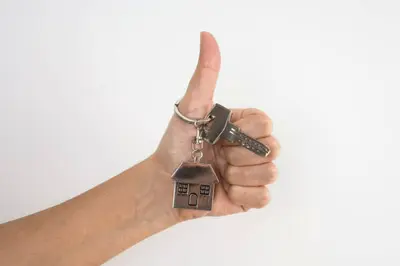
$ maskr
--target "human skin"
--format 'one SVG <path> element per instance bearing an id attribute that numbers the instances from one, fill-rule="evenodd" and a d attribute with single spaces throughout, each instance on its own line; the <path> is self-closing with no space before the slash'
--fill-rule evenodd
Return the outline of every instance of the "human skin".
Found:
<path id="1" fill-rule="evenodd" d="M 86 192 L 58 205 L 30 215 L 0 225 L 0 265 L 53 265 L 99 265 L 140 241 L 179 223 L 204 216 L 219 216 L 228 215 L 266 206 L 270 199 L 267 186 L 276 180 L 277 169 L 273 162 L 279 152 L 279 144 L 272 134 L 272 120 L 262 111 L 255 109 L 234 109 L 231 121 L 239 126 L 245 133 L 270 147 L 271 153 L 266 157 L 260 157 L 241 147 L 223 141 L 213 146 L 204 144 L 204 160 L 213 164 L 215 170 L 219 176 L 220 182 L 216 187 L 212 211 L 172 209 L 173 186 L 171 174 L 182 161 L 190 160 L 191 152 L 191 142 L 196 133 L 195 128 L 173 115 L 167 129 L 154 153 L 139 163 Z M 218 46 L 214 38 L 210 33 L 202 32 L 198 64 L 179 107 L 180 111 L 188 117 L 203 118 L 213 106 L 213 96 L 216 85 L 221 60 Z"/>

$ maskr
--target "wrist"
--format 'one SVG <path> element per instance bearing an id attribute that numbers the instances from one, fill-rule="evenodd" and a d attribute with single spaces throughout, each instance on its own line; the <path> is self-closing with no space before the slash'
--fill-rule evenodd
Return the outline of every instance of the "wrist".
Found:
<path id="1" fill-rule="evenodd" d="M 173 189 L 171 177 L 157 162 L 153 157 L 150 157 L 127 171 L 127 187 L 132 188 L 133 204 L 133 213 L 132 226 L 145 234 L 154 234 L 177 224 L 182 221 L 177 212 L 172 206 Z M 143 234 L 143 238 L 148 236 Z"/>

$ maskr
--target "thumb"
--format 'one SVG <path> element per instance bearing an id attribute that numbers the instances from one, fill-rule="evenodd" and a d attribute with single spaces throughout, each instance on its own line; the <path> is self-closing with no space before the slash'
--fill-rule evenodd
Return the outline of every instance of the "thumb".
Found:
<path id="1" fill-rule="evenodd" d="M 191 79 L 185 94 L 179 105 L 180 111 L 191 118 L 203 118 L 209 111 L 212 106 L 214 93 L 220 68 L 221 57 L 218 45 L 214 37 L 209 32 L 201 32 L 200 37 L 200 51 L 197 66 Z"/>

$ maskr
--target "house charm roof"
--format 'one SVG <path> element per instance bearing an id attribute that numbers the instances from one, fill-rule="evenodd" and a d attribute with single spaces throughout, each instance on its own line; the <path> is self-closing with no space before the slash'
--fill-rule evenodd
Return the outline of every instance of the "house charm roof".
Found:
<path id="1" fill-rule="evenodd" d="M 173 180 L 186 183 L 193 184 L 205 184 L 218 183 L 219 181 L 217 176 L 211 165 L 211 164 L 198 163 L 190 162 L 182 162 L 181 164 L 172 175 Z"/>

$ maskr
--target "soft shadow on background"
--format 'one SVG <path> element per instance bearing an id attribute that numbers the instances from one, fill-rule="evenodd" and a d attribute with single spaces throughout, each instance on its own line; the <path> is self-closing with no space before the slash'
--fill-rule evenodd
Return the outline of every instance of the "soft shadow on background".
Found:
<path id="1" fill-rule="evenodd" d="M 395 1 L 92 1 L 28 1 L 2 0 L 0 8 L 0 223 L 20 217 L 64 201 L 100 183 L 143 159 L 155 149 L 172 113 L 173 103 L 182 96 L 196 63 L 200 30 L 211 31 L 219 41 L 222 55 L 222 68 L 215 100 L 228 107 L 255 107 L 265 110 L 274 120 L 274 133 L 282 143 L 282 151 L 277 163 L 280 168 L 280 180 L 271 187 L 272 201 L 267 208 L 240 215 L 198 220 L 179 225 L 144 241 L 108 262 L 107 266 L 136 265 L 226 265 L 258 264 L 279 265 L 400 265 L 398 249 L 400 214 L 398 190 L 400 174 L 398 167 L 399 134 L 400 38 L 398 32 L 400 26 L 399 3 Z"/>

